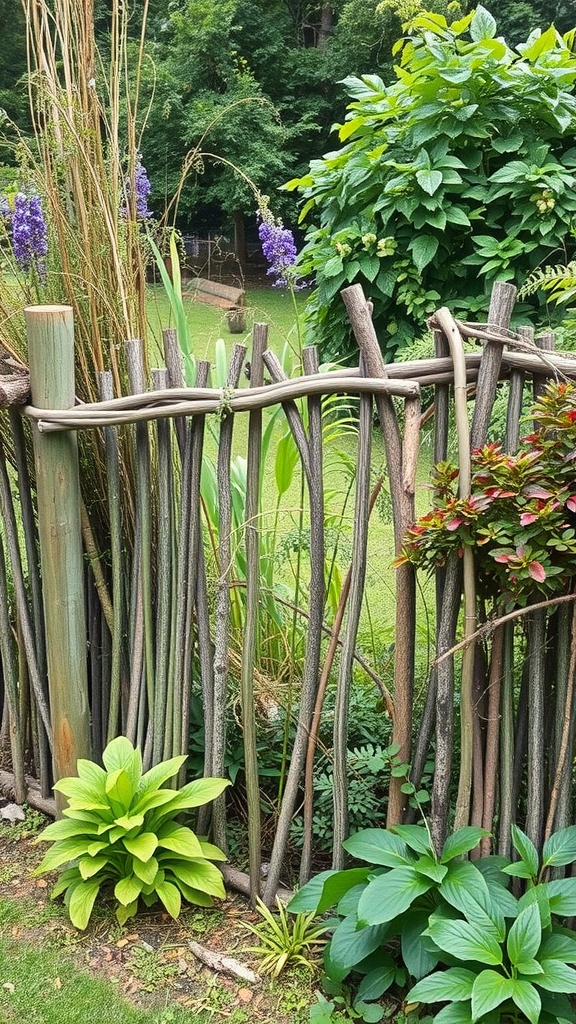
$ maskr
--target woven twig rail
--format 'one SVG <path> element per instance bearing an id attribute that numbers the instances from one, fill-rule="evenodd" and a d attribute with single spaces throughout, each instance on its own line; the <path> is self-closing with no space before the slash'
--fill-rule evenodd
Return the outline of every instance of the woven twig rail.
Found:
<path id="1" fill-rule="evenodd" d="M 421 387 L 451 381 L 453 368 L 451 358 L 430 358 L 387 365 L 388 379 L 361 377 L 358 368 L 331 371 L 246 389 L 175 388 L 130 395 L 104 402 L 82 405 L 66 410 L 46 410 L 30 405 L 24 407 L 25 414 L 36 421 L 40 432 L 49 432 L 119 425 L 171 417 L 247 412 L 315 394 L 390 394 L 405 398 L 416 395 Z M 519 369 L 567 378 L 576 378 L 576 359 L 553 353 L 546 353 L 546 366 L 539 356 L 527 352 L 505 351 L 503 357 L 503 369 Z M 479 353 L 466 353 L 466 365 L 469 382 L 473 382 L 481 357 Z"/>
<path id="2" fill-rule="evenodd" d="M 327 373 L 302 377 L 258 387 L 246 389 L 175 388 L 132 395 L 66 410 L 47 410 L 28 405 L 23 409 L 26 415 L 37 421 L 38 429 L 43 432 L 119 425 L 171 417 L 202 415 L 213 413 L 223 416 L 232 413 L 252 411 L 310 395 L 342 393 L 359 394 L 364 392 L 393 394 L 402 397 L 409 397 L 418 394 L 420 386 L 417 380 L 384 380 L 355 376 L 343 376 Z"/>

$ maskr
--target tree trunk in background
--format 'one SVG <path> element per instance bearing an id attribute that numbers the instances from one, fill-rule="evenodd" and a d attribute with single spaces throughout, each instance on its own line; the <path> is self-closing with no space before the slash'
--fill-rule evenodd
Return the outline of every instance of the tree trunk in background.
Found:
<path id="1" fill-rule="evenodd" d="M 333 28 L 333 12 L 331 4 L 323 4 L 320 13 L 320 22 L 318 34 L 318 40 L 317 44 L 318 48 L 322 48 L 326 46 L 332 34 Z"/>

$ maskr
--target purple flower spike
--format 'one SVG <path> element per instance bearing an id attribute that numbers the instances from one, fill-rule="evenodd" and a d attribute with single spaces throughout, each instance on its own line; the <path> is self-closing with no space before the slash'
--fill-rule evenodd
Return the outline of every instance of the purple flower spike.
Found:
<path id="1" fill-rule="evenodd" d="M 136 219 L 143 220 L 150 218 L 152 214 L 148 207 L 148 198 L 151 192 L 151 185 L 145 168 L 139 159 L 136 162 L 134 173 L 135 203 L 135 211 Z M 132 195 L 132 183 L 130 177 L 126 177 L 125 185 L 127 200 L 127 205 L 122 206 L 120 213 L 122 217 L 128 217 L 130 202 L 129 201 Z"/>
<path id="2" fill-rule="evenodd" d="M 16 195 L 11 221 L 12 246 L 16 261 L 23 270 L 27 271 L 33 267 L 38 271 L 42 270 L 42 262 L 47 253 L 48 243 L 48 232 L 42 209 L 41 198 L 37 195 L 28 196 L 19 191 Z"/>
<path id="3" fill-rule="evenodd" d="M 286 287 L 290 282 L 291 277 L 290 273 L 296 260 L 297 251 L 292 232 L 281 225 L 273 224 L 268 221 L 262 221 L 259 226 L 259 235 L 264 256 L 270 265 L 267 274 L 277 277 L 274 286 L 279 287 Z"/>

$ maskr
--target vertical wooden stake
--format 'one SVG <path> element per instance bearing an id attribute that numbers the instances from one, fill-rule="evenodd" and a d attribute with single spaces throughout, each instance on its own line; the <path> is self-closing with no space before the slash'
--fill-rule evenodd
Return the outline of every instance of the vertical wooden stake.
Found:
<path id="1" fill-rule="evenodd" d="M 82 545 L 81 541 L 79 472 L 76 435 L 72 432 L 43 433 L 34 423 L 33 435 L 37 493 L 40 549 L 50 702 L 53 733 L 54 779 L 75 775 L 77 758 L 90 757 L 90 742 Z M 75 402 L 73 313 L 70 306 L 33 306 L 25 308 L 32 401 L 39 408 L 69 409 Z M 57 794 L 57 810 L 62 811 L 64 800 Z"/>

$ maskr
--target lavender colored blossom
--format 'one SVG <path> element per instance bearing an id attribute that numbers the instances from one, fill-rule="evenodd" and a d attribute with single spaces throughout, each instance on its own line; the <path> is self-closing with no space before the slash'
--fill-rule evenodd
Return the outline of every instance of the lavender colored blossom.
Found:
<path id="1" fill-rule="evenodd" d="M 297 256 L 297 251 L 292 232 L 269 216 L 262 219 L 258 229 L 263 253 L 269 265 L 267 274 L 276 277 L 274 287 L 284 287 L 290 285 L 295 288 L 302 287 L 295 284 L 295 276 L 294 267 Z"/>
<path id="2" fill-rule="evenodd" d="M 15 258 L 20 267 L 26 271 L 34 267 L 38 272 L 43 270 L 43 260 L 47 253 L 48 243 L 48 234 L 40 197 L 36 194 L 30 196 L 20 192 L 16 194 L 11 220 L 11 232 L 12 246 Z"/>
<path id="3" fill-rule="evenodd" d="M 151 185 L 145 168 L 139 159 L 136 164 L 134 173 L 135 205 L 135 211 L 136 219 L 143 220 L 150 218 L 152 214 L 148 207 L 148 198 L 151 192 Z M 132 196 L 132 181 L 128 176 L 125 183 L 127 197 L 129 201 Z M 123 207 L 120 212 L 123 217 L 128 216 L 129 202 L 128 205 Z"/>
<path id="4" fill-rule="evenodd" d="M 2 195 L 0 198 L 0 218 L 7 221 L 10 220 L 12 212 L 10 206 L 8 199 L 6 195 Z"/>

